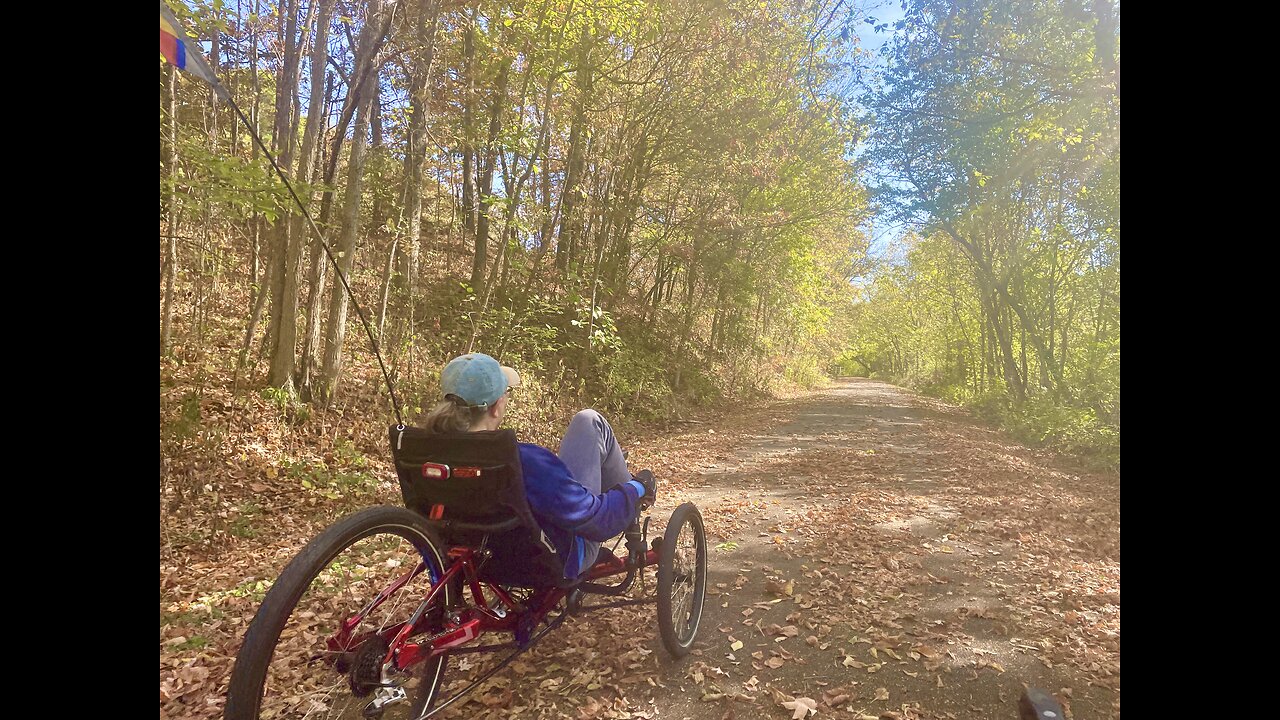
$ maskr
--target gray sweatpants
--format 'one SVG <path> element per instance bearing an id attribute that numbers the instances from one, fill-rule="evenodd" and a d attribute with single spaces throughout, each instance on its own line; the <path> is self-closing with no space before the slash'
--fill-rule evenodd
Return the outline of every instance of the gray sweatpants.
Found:
<path id="1" fill-rule="evenodd" d="M 596 411 L 587 409 L 578 412 L 571 421 L 563 437 L 558 456 L 572 473 L 576 481 L 593 494 L 598 495 L 632 479 L 611 427 L 602 415 Z M 585 569 L 593 565 L 601 543 L 587 540 L 585 544 Z"/>

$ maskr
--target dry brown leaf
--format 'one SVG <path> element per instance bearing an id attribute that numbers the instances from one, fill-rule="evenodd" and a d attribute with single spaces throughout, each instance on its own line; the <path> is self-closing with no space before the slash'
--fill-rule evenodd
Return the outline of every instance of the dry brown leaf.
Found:
<path id="1" fill-rule="evenodd" d="M 816 714 L 817 702 L 811 698 L 805 697 L 797 697 L 795 700 L 782 703 L 783 707 L 789 710 L 793 710 L 792 720 L 802 720 L 811 714 Z"/>

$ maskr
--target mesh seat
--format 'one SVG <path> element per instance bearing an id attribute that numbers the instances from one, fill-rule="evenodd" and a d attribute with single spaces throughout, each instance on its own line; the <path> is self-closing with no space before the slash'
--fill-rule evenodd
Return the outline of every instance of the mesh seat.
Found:
<path id="1" fill-rule="evenodd" d="M 432 434 L 422 428 L 391 426 L 390 441 L 405 506 L 425 516 L 446 544 L 479 547 L 488 534 L 487 546 L 494 555 L 479 566 L 479 579 L 499 584 L 533 588 L 573 585 L 563 578 L 564 561 L 535 520 L 527 502 L 515 433 L 511 430 L 441 434 Z"/>

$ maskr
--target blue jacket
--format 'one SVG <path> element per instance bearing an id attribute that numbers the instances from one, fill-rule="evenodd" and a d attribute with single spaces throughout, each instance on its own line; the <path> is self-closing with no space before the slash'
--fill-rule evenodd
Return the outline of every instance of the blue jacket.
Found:
<path id="1" fill-rule="evenodd" d="M 556 455 L 546 448 L 534 444 L 518 443 L 527 500 L 535 519 L 550 538 L 560 556 L 566 558 L 565 578 L 575 578 L 594 563 L 595 558 L 585 558 L 585 540 L 602 542 L 622 533 L 635 517 L 643 486 L 633 480 L 595 496 L 576 481 L 570 471 Z"/>

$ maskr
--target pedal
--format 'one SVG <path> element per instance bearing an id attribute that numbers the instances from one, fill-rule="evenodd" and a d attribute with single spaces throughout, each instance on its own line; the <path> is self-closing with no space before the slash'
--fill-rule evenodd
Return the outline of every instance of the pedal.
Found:
<path id="1" fill-rule="evenodd" d="M 537 623 L 534 613 L 524 613 L 517 619 L 514 634 L 514 639 L 518 648 L 522 650 L 528 647 L 532 639 Z"/>
<path id="2" fill-rule="evenodd" d="M 663 538 L 661 537 L 655 537 L 651 542 L 651 549 L 656 553 L 660 553 L 662 548 Z"/>

